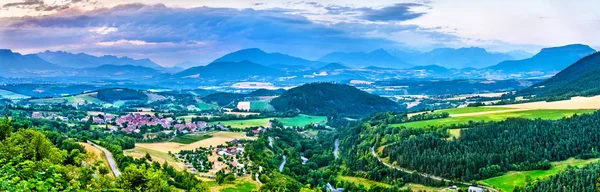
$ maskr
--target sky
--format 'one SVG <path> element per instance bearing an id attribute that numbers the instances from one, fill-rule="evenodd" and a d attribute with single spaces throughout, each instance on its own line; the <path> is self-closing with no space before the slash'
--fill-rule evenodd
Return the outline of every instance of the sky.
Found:
<path id="1" fill-rule="evenodd" d="M 535 53 L 544 47 L 560 46 L 577 43 L 586 44 L 596 48 L 600 47 L 600 40 L 595 33 L 600 30 L 600 13 L 596 9 L 600 3 L 596 0 L 563 1 L 559 0 L 505 0 L 501 1 L 483 0 L 422 0 L 418 1 L 362 0 L 331 0 L 309 1 L 279 0 L 143 0 L 0 0 L 0 47 L 26 54 L 48 50 L 55 51 L 82 52 L 98 56 L 107 54 L 137 58 L 149 58 L 161 65 L 172 66 L 185 60 L 205 64 L 227 53 L 246 48 L 259 48 L 269 52 L 279 52 L 314 60 L 328 53 L 337 51 L 348 52 L 362 51 L 366 52 L 382 48 L 386 49 L 427 51 L 442 47 L 482 47 L 491 52 L 505 52 L 517 50 Z"/>

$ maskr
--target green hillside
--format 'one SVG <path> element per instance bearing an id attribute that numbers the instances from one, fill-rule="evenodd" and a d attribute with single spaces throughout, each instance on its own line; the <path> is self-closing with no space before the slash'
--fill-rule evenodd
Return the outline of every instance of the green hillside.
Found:
<path id="1" fill-rule="evenodd" d="M 400 111 L 404 109 L 394 102 L 388 99 L 362 91 L 352 86 L 339 84 L 325 83 L 312 83 L 293 88 L 287 91 L 280 96 L 271 101 L 271 105 L 277 110 L 281 111 L 294 110 L 298 110 L 302 113 L 313 115 L 321 115 L 334 116 L 338 115 L 355 116 L 362 116 L 382 111 Z"/>

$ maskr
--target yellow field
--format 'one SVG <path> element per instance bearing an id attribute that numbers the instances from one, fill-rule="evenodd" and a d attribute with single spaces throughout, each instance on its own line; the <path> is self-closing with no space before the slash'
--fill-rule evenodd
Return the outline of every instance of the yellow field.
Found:
<path id="1" fill-rule="evenodd" d="M 82 142 L 78 142 L 78 144 L 82 145 L 85 149 L 87 153 L 88 157 L 86 160 L 86 163 L 91 164 L 92 164 L 97 161 L 103 161 L 103 163 L 105 167 L 110 169 L 110 167 L 103 152 L 99 149 L 87 143 Z M 109 174 L 107 175 L 111 175 L 113 174 Z"/>
<path id="2" fill-rule="evenodd" d="M 211 133 L 213 137 L 189 144 L 183 144 L 171 142 L 155 143 L 136 143 L 136 148 L 140 147 L 143 148 L 150 149 L 161 152 L 166 153 L 170 151 L 173 153 L 176 153 L 182 150 L 192 150 L 201 147 L 218 146 L 216 145 L 224 144 L 228 141 L 235 139 L 256 139 L 253 137 L 249 137 L 245 136 L 245 133 L 241 132 L 223 132 L 219 132 Z"/>
<path id="3" fill-rule="evenodd" d="M 131 156 L 135 158 L 144 158 L 146 153 L 150 154 L 150 157 L 151 155 L 153 161 L 156 161 L 162 164 L 166 161 L 169 165 L 173 166 L 177 170 L 181 171 L 185 169 L 185 165 L 182 161 L 178 161 L 173 157 L 172 157 L 167 153 L 150 149 L 143 147 L 141 147 L 136 144 L 136 146 L 134 149 L 126 150 L 124 151 L 124 155 Z"/>
<path id="4" fill-rule="evenodd" d="M 600 109 L 600 96 L 596 96 L 592 97 L 574 97 L 568 100 L 549 102 L 542 101 L 538 102 L 525 103 L 519 104 L 504 105 L 494 106 L 488 106 L 491 107 L 516 108 L 519 109 Z"/>

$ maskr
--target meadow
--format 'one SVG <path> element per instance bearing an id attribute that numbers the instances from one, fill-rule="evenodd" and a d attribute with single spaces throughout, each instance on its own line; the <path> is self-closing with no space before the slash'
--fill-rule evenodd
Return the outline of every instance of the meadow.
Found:
<path id="1" fill-rule="evenodd" d="M 538 179 L 542 179 L 556 174 L 561 171 L 565 170 L 569 166 L 582 167 L 593 162 L 600 161 L 600 159 L 592 159 L 584 160 L 571 158 L 564 161 L 552 162 L 552 168 L 545 170 L 519 171 L 511 171 L 501 176 L 491 178 L 480 181 L 486 184 L 502 190 L 508 192 L 512 191 L 517 186 L 524 186 L 526 183 L 525 179 L 528 175 L 532 181 Z"/>
<path id="2" fill-rule="evenodd" d="M 361 184 L 367 188 L 371 188 L 373 186 L 390 187 L 391 185 L 389 184 L 376 181 L 364 178 L 359 177 L 347 176 L 338 175 L 337 178 L 337 180 L 354 183 L 358 185 Z"/>
<path id="3" fill-rule="evenodd" d="M 189 144 L 185 144 L 173 142 L 148 143 L 136 143 L 136 146 L 134 150 L 140 148 L 144 148 L 153 150 L 167 154 L 170 150 L 172 153 L 176 153 L 182 150 L 192 150 L 201 147 L 218 146 L 216 145 L 224 144 L 228 141 L 235 139 L 255 139 L 252 137 L 247 137 L 244 132 L 227 132 L 219 131 L 217 132 L 209 133 L 212 137 L 197 141 Z"/>
<path id="4" fill-rule="evenodd" d="M 540 109 L 538 110 L 512 111 L 513 112 L 503 112 L 486 114 L 469 116 L 452 117 L 412 122 L 396 124 L 390 125 L 393 127 L 403 127 L 417 128 L 429 126 L 435 126 L 450 125 L 454 124 L 458 125 L 462 124 L 466 124 L 470 121 L 476 122 L 485 121 L 499 121 L 504 120 L 508 118 L 522 118 L 535 119 L 539 118 L 543 119 L 552 120 L 560 119 L 564 117 L 569 117 L 575 114 L 591 113 L 595 110 L 552 110 Z"/>
<path id="5" fill-rule="evenodd" d="M 6 90 L 0 89 L 0 98 L 11 99 L 11 100 L 24 99 L 31 98 L 28 96 L 24 95 L 13 92 Z"/>
<path id="6" fill-rule="evenodd" d="M 462 108 L 457 108 L 449 109 L 437 110 L 433 112 L 436 113 L 440 113 L 445 112 L 451 115 L 461 114 L 474 113 L 485 112 L 496 111 L 509 110 L 512 108 L 496 107 L 493 108 L 489 107 L 466 107 Z"/>
<path id="7" fill-rule="evenodd" d="M 212 135 L 206 134 L 188 134 L 184 135 L 180 135 L 171 140 L 171 142 L 173 142 L 183 144 L 189 144 L 202 140 L 207 139 L 212 137 Z"/>
<path id="8" fill-rule="evenodd" d="M 253 127 L 266 126 L 271 119 L 276 119 L 282 122 L 284 126 L 304 126 L 313 123 L 323 123 L 328 119 L 324 116 L 299 115 L 295 117 L 283 118 L 266 118 L 256 119 L 236 120 L 213 122 L 211 123 L 214 124 L 220 123 L 226 126 L 230 126 L 236 128 L 244 128 Z"/>
<path id="9" fill-rule="evenodd" d="M 79 144 L 85 148 L 87 155 L 86 163 L 91 164 L 98 161 L 102 161 L 102 163 L 106 168 L 110 169 L 110 165 L 109 165 L 105 155 L 101 150 L 87 143 L 83 142 L 78 142 L 78 144 Z M 113 176 L 112 171 L 109 175 Z"/>

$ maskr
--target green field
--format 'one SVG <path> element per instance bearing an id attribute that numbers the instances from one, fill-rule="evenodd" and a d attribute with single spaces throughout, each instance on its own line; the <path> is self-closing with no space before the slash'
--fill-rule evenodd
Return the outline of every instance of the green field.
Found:
<path id="1" fill-rule="evenodd" d="M 300 115 L 296 116 L 298 117 L 286 118 L 278 118 L 278 120 L 282 122 L 284 125 L 285 126 L 304 126 L 313 123 L 317 123 L 324 124 L 324 123 L 327 119 L 328 118 L 324 116 L 320 116 Z"/>
<path id="2" fill-rule="evenodd" d="M 537 119 L 537 118 L 553 120 L 560 119 L 564 117 L 569 117 L 575 114 L 591 113 L 596 110 L 543 110 L 541 109 L 539 110 L 518 111 L 514 112 L 498 113 L 470 116 L 453 117 L 420 121 L 411 122 L 398 124 L 392 124 L 391 127 L 399 127 L 403 126 L 413 128 L 417 128 L 429 126 L 436 126 L 458 124 L 466 124 L 470 121 L 478 122 L 481 121 L 499 121 L 507 119 L 507 118 L 516 117 L 532 119 Z"/>
<path id="3" fill-rule="evenodd" d="M 215 105 L 209 104 L 202 102 L 200 102 L 196 104 L 196 107 L 200 110 L 205 110 L 218 109 L 219 107 Z"/>
<path id="4" fill-rule="evenodd" d="M 321 123 L 328 119 L 324 116 L 299 115 L 299 116 L 287 118 L 275 118 L 282 122 L 284 126 L 304 126 L 308 124 L 315 123 Z M 221 121 L 221 125 L 222 124 L 226 126 L 230 126 L 236 128 L 246 128 L 251 127 L 266 126 L 269 121 L 274 118 L 263 118 L 261 119 L 255 119 L 239 120 Z M 213 125 L 219 122 L 212 122 Z"/>
<path id="5" fill-rule="evenodd" d="M 337 178 L 337 180 L 349 182 L 354 183 L 357 185 L 361 184 L 365 186 L 366 188 L 370 188 L 375 185 L 383 187 L 391 187 L 391 185 L 389 184 L 363 178 L 359 177 L 346 176 L 338 175 Z"/>
<path id="6" fill-rule="evenodd" d="M 481 112 L 497 111 L 506 110 L 511 110 L 511 108 L 499 108 L 493 107 L 495 108 L 489 107 L 467 107 L 463 108 L 457 108 L 449 109 L 437 110 L 433 112 L 436 113 L 440 113 L 445 112 L 451 115 L 460 114 L 474 113 Z"/>
<path id="7" fill-rule="evenodd" d="M 24 95 L 13 92 L 6 90 L 0 89 L 0 98 L 11 99 L 11 100 L 24 99 L 31 98 L 28 96 Z"/>
<path id="8" fill-rule="evenodd" d="M 205 134 L 189 134 L 185 135 L 180 135 L 170 141 L 173 142 L 184 144 L 189 144 L 212 137 L 211 135 Z"/>
<path id="9" fill-rule="evenodd" d="M 268 101 L 252 101 L 250 104 L 250 110 L 253 111 L 270 111 L 274 110 L 272 106 L 270 106 Z"/>
<path id="10" fill-rule="evenodd" d="M 501 176 L 491 178 L 481 181 L 484 183 L 491 186 L 496 186 L 494 187 L 508 192 L 513 191 L 514 186 L 521 186 L 525 185 L 525 179 L 526 175 L 530 176 L 532 180 L 540 179 L 554 175 L 570 166 L 574 166 L 581 167 L 586 165 L 590 163 L 599 161 L 600 159 L 595 159 L 583 160 L 571 158 L 567 160 L 558 162 L 552 162 L 552 168 L 548 170 L 519 171 L 511 171 Z"/>
<path id="11" fill-rule="evenodd" d="M 448 138 L 452 139 L 454 137 L 458 139 L 459 138 L 460 138 L 461 133 L 459 132 L 463 129 L 449 129 L 448 131 L 450 135 L 450 137 Z"/>

